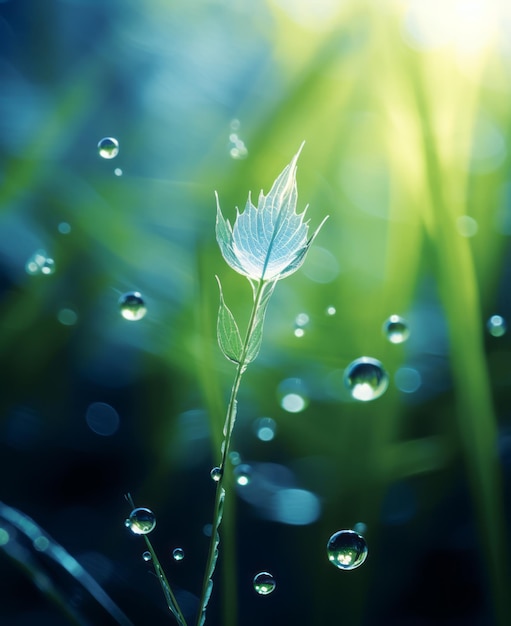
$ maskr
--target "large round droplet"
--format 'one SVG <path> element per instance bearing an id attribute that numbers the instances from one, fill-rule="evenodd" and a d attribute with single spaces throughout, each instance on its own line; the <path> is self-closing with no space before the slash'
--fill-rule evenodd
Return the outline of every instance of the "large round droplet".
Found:
<path id="1" fill-rule="evenodd" d="M 405 319 L 397 315 L 391 315 L 385 322 L 383 326 L 383 332 L 389 341 L 394 344 L 399 344 L 404 342 L 408 339 L 410 332 L 408 325 Z"/>
<path id="2" fill-rule="evenodd" d="M 105 137 L 99 141 L 97 146 L 100 157 L 107 159 L 113 159 L 118 155 L 119 151 L 119 143 L 116 138 L 110 137 Z"/>
<path id="3" fill-rule="evenodd" d="M 148 551 L 144 551 L 142 555 L 143 560 L 147 562 L 151 561 L 152 560 L 152 556 L 150 552 Z"/>
<path id="4" fill-rule="evenodd" d="M 362 357 L 352 362 L 346 369 L 344 375 L 344 382 L 354 399 L 362 401 L 369 401 L 380 397 L 387 389 L 389 382 L 389 378 L 380 361 L 370 357 Z"/>
<path id="5" fill-rule="evenodd" d="M 178 547 L 173 550 L 173 558 L 175 561 L 179 561 L 183 560 L 185 555 L 183 549 L 179 547 Z"/>
<path id="6" fill-rule="evenodd" d="M 340 569 L 347 570 L 351 570 L 360 566 L 366 559 L 368 552 L 367 544 L 363 536 L 352 530 L 342 530 L 333 534 L 330 538 L 327 544 L 327 553 L 329 561 L 334 565 Z"/>
<path id="7" fill-rule="evenodd" d="M 261 595 L 267 595 L 271 593 L 275 590 L 276 586 L 276 582 L 273 576 L 268 572 L 260 572 L 254 577 L 253 581 L 253 585 L 256 592 Z"/>
<path id="8" fill-rule="evenodd" d="M 136 291 L 123 294 L 119 300 L 119 304 L 122 316 L 127 320 L 132 321 L 137 321 L 143 318 L 147 312 L 147 309 L 143 299 L 140 293 Z"/>
<path id="9" fill-rule="evenodd" d="M 489 319 L 487 323 L 487 328 L 489 333 L 494 337 L 501 337 L 506 333 L 507 327 L 505 319 L 499 315 L 492 315 Z"/>
<path id="10" fill-rule="evenodd" d="M 149 509 L 141 507 L 140 508 L 136 508 L 131 512 L 129 517 L 126 521 L 126 525 L 134 534 L 143 535 L 150 533 L 156 527 L 156 519 L 154 513 Z"/>

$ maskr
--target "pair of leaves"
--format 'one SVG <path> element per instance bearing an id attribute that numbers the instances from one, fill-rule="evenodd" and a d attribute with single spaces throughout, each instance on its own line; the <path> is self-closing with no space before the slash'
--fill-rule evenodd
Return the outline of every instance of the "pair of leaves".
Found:
<path id="1" fill-rule="evenodd" d="M 236 320 L 224 300 L 220 279 L 217 277 L 220 293 L 220 302 L 217 325 L 217 334 L 219 345 L 226 358 L 240 365 L 244 368 L 256 358 L 259 352 L 262 341 L 264 320 L 270 298 L 277 281 L 261 283 L 255 290 L 255 296 L 254 309 L 249 324 L 245 341 L 243 342 Z"/>

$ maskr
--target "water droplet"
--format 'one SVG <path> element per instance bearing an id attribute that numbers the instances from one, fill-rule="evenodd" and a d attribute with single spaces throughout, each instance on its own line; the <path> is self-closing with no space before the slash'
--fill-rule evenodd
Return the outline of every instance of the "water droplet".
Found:
<path id="1" fill-rule="evenodd" d="M 111 137 L 107 137 L 100 140 L 97 146 L 100 157 L 107 159 L 113 159 L 118 155 L 119 151 L 119 143 L 116 138 Z"/>
<path id="2" fill-rule="evenodd" d="M 385 322 L 383 326 L 383 332 L 390 342 L 394 344 L 399 344 L 404 342 L 408 339 L 410 332 L 408 325 L 405 319 L 397 315 L 391 315 Z"/>
<path id="3" fill-rule="evenodd" d="M 389 382 L 389 378 L 380 361 L 370 357 L 362 357 L 352 362 L 346 369 L 344 373 L 344 382 L 354 399 L 362 401 L 370 401 L 379 398 L 387 389 Z"/>
<path id="4" fill-rule="evenodd" d="M 68 326 L 72 326 L 76 324 L 78 317 L 75 311 L 71 309 L 65 308 L 59 311 L 57 315 L 58 321 L 63 325 Z"/>
<path id="5" fill-rule="evenodd" d="M 305 334 L 305 330 L 302 328 L 296 328 L 294 331 L 294 335 L 299 338 L 303 337 Z"/>
<path id="6" fill-rule="evenodd" d="M 267 595 L 271 593 L 275 590 L 276 586 L 276 582 L 273 576 L 268 572 L 260 572 L 254 577 L 253 582 L 253 586 L 256 592 L 261 595 Z"/>
<path id="7" fill-rule="evenodd" d="M 239 486 L 245 486 L 249 484 L 251 479 L 252 469 L 249 464 L 239 464 L 234 470 L 234 474 L 236 482 Z"/>
<path id="8" fill-rule="evenodd" d="M 342 530 L 333 534 L 330 538 L 327 544 L 327 553 L 329 561 L 334 565 L 340 569 L 347 570 L 351 570 L 360 566 L 366 559 L 368 552 L 367 544 L 363 536 L 352 530 Z"/>
<path id="9" fill-rule="evenodd" d="M 71 227 L 69 223 L 65 222 L 60 222 L 62 223 L 59 223 L 57 228 L 58 228 L 59 233 L 64 234 L 69 234 L 71 231 Z"/>
<path id="10" fill-rule="evenodd" d="M 307 326 L 310 320 L 309 315 L 305 313 L 301 313 L 296 316 L 295 321 L 295 326 L 300 327 L 302 327 Z"/>
<path id="11" fill-rule="evenodd" d="M 173 557 L 175 561 L 180 561 L 184 559 L 185 553 L 184 555 L 184 551 L 182 548 L 178 547 L 173 550 Z"/>
<path id="12" fill-rule="evenodd" d="M 300 378 L 290 378 L 284 380 L 279 384 L 278 391 L 281 407 L 285 410 L 292 413 L 297 413 L 302 411 L 309 405 L 309 401 L 307 394 L 306 386 Z"/>
<path id="13" fill-rule="evenodd" d="M 257 419 L 254 423 L 254 429 L 257 436 L 260 440 L 265 442 L 273 440 L 275 436 L 276 428 L 276 421 L 269 417 L 262 417 Z"/>
<path id="14" fill-rule="evenodd" d="M 144 553 L 143 551 L 142 557 L 144 561 L 148 562 L 152 560 L 152 556 L 150 552 L 149 551 L 145 551 Z"/>
<path id="15" fill-rule="evenodd" d="M 122 316 L 127 320 L 132 321 L 137 321 L 141 319 L 146 315 L 147 311 L 144 301 L 140 293 L 136 291 L 123 294 L 119 300 Z"/>
<path id="16" fill-rule="evenodd" d="M 115 168 L 114 171 L 115 176 L 120 177 L 123 175 L 123 170 L 120 168 Z"/>
<path id="17" fill-rule="evenodd" d="M 487 324 L 487 328 L 489 333 L 494 337 L 500 337 L 505 334 L 507 329 L 507 325 L 505 320 L 502 316 L 498 315 L 494 315 L 489 318 Z"/>
<path id="18" fill-rule="evenodd" d="M 330 306 L 326 308 L 326 313 L 328 316 L 332 316 L 336 314 L 336 309 L 334 306 Z"/>
<path id="19" fill-rule="evenodd" d="M 415 368 L 403 367 L 397 370 L 394 376 L 394 381 L 397 388 L 404 393 L 413 393 L 419 389 L 422 383 L 422 378 L 420 374 Z"/>
<path id="20" fill-rule="evenodd" d="M 43 250 L 37 250 L 28 260 L 25 266 L 27 273 L 34 275 L 40 274 L 49 275 L 55 273 L 55 263 L 53 259 L 47 256 L 46 252 Z"/>
<path id="21" fill-rule="evenodd" d="M 156 527 L 156 519 L 154 513 L 150 510 L 146 508 L 135 508 L 130 514 L 129 518 L 126 520 L 125 524 L 134 534 L 143 535 L 150 533 Z"/>
<path id="22" fill-rule="evenodd" d="M 213 481 L 218 482 L 219 482 L 222 474 L 221 468 L 219 467 L 215 467 L 211 469 L 210 474 L 211 477 Z"/>
<path id="23" fill-rule="evenodd" d="M 241 456 L 239 452 L 235 451 L 231 451 L 229 454 L 229 458 L 233 466 L 239 465 L 241 462 Z"/>

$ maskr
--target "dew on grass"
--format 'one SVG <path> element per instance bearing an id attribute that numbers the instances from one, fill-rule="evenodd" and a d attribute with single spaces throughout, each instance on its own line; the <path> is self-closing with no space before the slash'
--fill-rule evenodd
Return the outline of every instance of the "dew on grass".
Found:
<path id="1" fill-rule="evenodd" d="M 152 556 L 150 552 L 148 551 L 144 551 L 142 555 L 143 560 L 147 562 L 151 561 L 152 560 Z"/>
<path id="2" fill-rule="evenodd" d="M 265 571 L 257 573 L 253 580 L 253 586 L 255 591 L 260 595 L 267 595 L 271 593 L 275 590 L 276 586 L 276 582 L 274 578 L 271 573 Z"/>
<path id="3" fill-rule="evenodd" d="M 236 482 L 239 486 L 245 486 L 249 484 L 251 480 L 252 468 L 247 464 L 241 464 L 236 466 L 234 470 L 234 474 Z"/>
<path id="4" fill-rule="evenodd" d="M 391 343 L 395 344 L 399 344 L 404 342 L 408 339 L 410 332 L 408 325 L 405 319 L 397 315 L 392 315 L 384 322 L 383 329 L 384 334 Z"/>
<path id="5" fill-rule="evenodd" d="M 487 323 L 487 328 L 489 333 L 494 337 L 501 337 L 506 333 L 507 329 L 507 325 L 505 320 L 502 316 L 498 315 L 492 315 L 489 319 Z"/>
<path id="6" fill-rule="evenodd" d="M 118 155 L 119 151 L 119 143 L 116 138 L 110 137 L 105 137 L 100 140 L 97 145 L 99 156 L 105 159 L 113 159 Z"/>
<path id="7" fill-rule="evenodd" d="M 27 260 L 25 267 L 27 273 L 33 275 L 43 274 L 44 275 L 49 275 L 55 273 L 55 263 L 53 259 L 47 256 L 46 251 L 39 249 Z"/>
<path id="8" fill-rule="evenodd" d="M 344 382 L 354 399 L 362 401 L 370 401 L 379 398 L 387 389 L 389 382 L 389 378 L 380 361 L 370 357 L 362 357 L 352 362 L 346 369 L 344 373 Z"/>
<path id="9" fill-rule="evenodd" d="M 327 546 L 327 552 L 328 560 L 335 566 L 343 570 L 351 570 L 360 566 L 366 559 L 368 552 L 367 544 L 363 536 L 353 530 L 340 530 L 333 534 L 328 541 Z"/>
<path id="10" fill-rule="evenodd" d="M 222 474 L 222 471 L 220 467 L 216 466 L 211 469 L 210 474 L 211 477 L 214 482 L 219 482 Z"/>
<path id="11" fill-rule="evenodd" d="M 185 554 L 183 549 L 179 547 L 178 547 L 173 550 L 172 556 L 175 561 L 180 561 L 184 559 Z"/>
<path id="12" fill-rule="evenodd" d="M 139 535 L 144 535 L 149 533 L 156 527 L 156 519 L 154 513 L 149 509 L 141 507 L 134 509 L 130 514 L 129 518 L 126 519 L 125 524 L 131 531 L 133 533 Z"/>
<path id="13" fill-rule="evenodd" d="M 128 292 L 122 295 L 119 300 L 119 304 L 122 316 L 127 320 L 132 321 L 137 321 L 141 319 L 146 315 L 147 311 L 146 305 L 140 293 L 136 291 Z"/>

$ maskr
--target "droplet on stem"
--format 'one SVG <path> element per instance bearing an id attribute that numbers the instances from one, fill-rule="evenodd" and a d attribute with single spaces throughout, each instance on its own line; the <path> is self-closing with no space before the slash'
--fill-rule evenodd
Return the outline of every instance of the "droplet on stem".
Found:
<path id="1" fill-rule="evenodd" d="M 149 509 L 142 507 L 134 508 L 125 522 L 125 525 L 130 529 L 132 533 L 139 535 L 144 535 L 149 533 L 156 527 L 156 519 L 154 513 Z"/>

